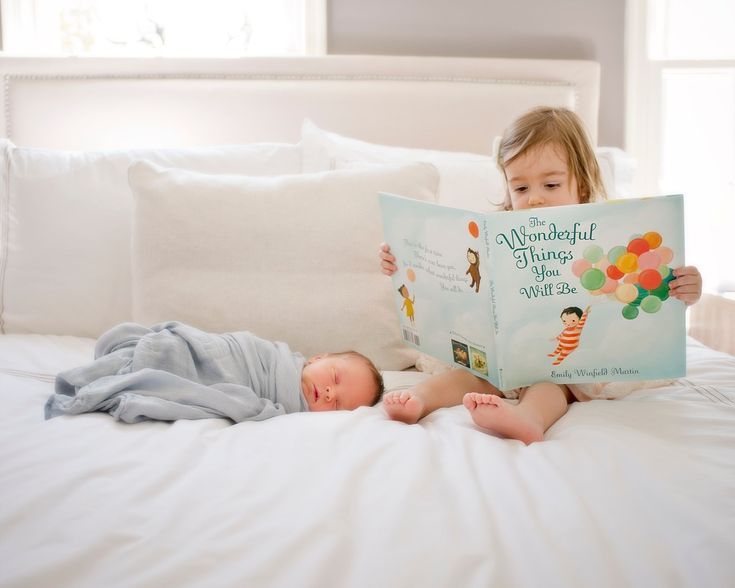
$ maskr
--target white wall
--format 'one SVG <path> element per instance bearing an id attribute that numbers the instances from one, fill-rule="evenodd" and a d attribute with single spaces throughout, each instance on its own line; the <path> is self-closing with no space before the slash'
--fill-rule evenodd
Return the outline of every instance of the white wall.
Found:
<path id="1" fill-rule="evenodd" d="M 624 44 L 625 0 L 328 0 L 328 52 L 336 54 L 373 54 L 585 59 L 600 61 L 602 71 L 599 134 L 599 144 L 624 147 Z"/>

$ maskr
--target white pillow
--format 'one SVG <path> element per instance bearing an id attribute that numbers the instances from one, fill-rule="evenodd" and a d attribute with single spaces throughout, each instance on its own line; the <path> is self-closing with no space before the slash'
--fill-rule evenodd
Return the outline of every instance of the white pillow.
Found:
<path id="1" fill-rule="evenodd" d="M 161 149 L 79 152 L 17 148 L 5 139 L 1 143 L 0 187 L 0 331 L 7 333 L 40 333 L 95 337 L 114 324 L 131 319 L 130 221 L 132 200 L 127 180 L 127 170 L 131 162 L 143 158 L 167 165 L 184 167 L 214 173 L 245 173 L 255 175 L 300 173 L 300 149 L 297 145 L 265 144 L 188 149 Z"/>
<path id="2" fill-rule="evenodd" d="M 302 123 L 301 147 L 302 151 L 302 172 L 313 172 L 346 168 L 369 164 L 397 164 L 421 161 L 434 164 L 440 173 L 439 203 L 481 211 L 499 209 L 504 200 L 504 178 L 491 157 L 479 154 L 398 147 L 380 145 L 342 136 L 321 129 L 308 119 Z M 488 148 L 492 144 L 489 137 Z"/>
<path id="3" fill-rule="evenodd" d="M 438 181 L 437 169 L 427 163 L 265 178 L 230 175 L 217 176 L 176 169 L 165 169 L 143 161 L 130 167 L 130 183 L 135 199 L 133 222 L 133 318 L 144 325 L 166 320 L 179 320 L 213 332 L 249 330 L 267 339 L 284 341 L 307 356 L 351 349 L 367 354 L 382 369 L 397 370 L 413 365 L 417 353 L 403 345 L 390 281 L 379 270 L 377 250 L 382 237 L 377 191 L 387 191 L 425 200 L 435 200 Z"/>
<path id="4" fill-rule="evenodd" d="M 597 147 L 595 152 L 600 168 L 603 182 L 609 199 L 633 197 L 633 181 L 635 169 L 635 161 L 631 156 L 621 149 L 614 147 Z"/>

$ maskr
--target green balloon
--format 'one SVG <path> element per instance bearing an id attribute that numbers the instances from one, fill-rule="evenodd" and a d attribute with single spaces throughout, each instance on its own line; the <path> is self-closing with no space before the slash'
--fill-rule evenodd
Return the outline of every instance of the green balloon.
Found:
<path id="1" fill-rule="evenodd" d="M 622 308 L 622 314 L 625 319 L 631 320 L 635 319 L 638 315 L 639 311 L 637 307 L 630 304 L 627 305 Z"/>
<path id="2" fill-rule="evenodd" d="M 667 300 L 669 297 L 669 288 L 667 283 L 662 283 L 659 287 L 650 292 L 651 294 L 656 297 L 663 301 Z"/>
<path id="3" fill-rule="evenodd" d="M 595 268 L 591 268 L 583 272 L 580 278 L 581 284 L 588 290 L 592 291 L 600 289 L 606 283 L 606 274 L 599 269 Z"/>
<path id="4" fill-rule="evenodd" d="M 653 295 L 649 295 L 643 299 L 640 305 L 642 310 L 648 313 L 655 313 L 659 311 L 662 304 L 661 299 Z"/>
<path id="5" fill-rule="evenodd" d="M 602 249 L 599 245 L 592 244 L 587 247 L 583 252 L 583 258 L 593 264 L 601 260 L 604 254 Z"/>

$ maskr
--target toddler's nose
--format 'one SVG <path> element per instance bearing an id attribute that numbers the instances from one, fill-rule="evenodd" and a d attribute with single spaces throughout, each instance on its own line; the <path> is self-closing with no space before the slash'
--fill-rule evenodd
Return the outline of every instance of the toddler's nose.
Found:
<path id="1" fill-rule="evenodd" d="M 529 194 L 528 201 L 529 206 L 538 206 L 544 204 L 544 200 L 542 195 L 538 192 L 534 191 Z"/>

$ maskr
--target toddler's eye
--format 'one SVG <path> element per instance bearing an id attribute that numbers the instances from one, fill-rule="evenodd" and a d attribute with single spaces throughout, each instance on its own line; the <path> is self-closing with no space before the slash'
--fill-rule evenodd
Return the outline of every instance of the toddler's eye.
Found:
<path id="1" fill-rule="evenodd" d="M 523 193 L 527 190 L 527 186 L 517 186 L 513 188 L 514 192 Z"/>
<path id="2" fill-rule="evenodd" d="M 546 186 L 546 188 L 553 189 L 560 187 L 560 183 L 547 183 Z"/>

